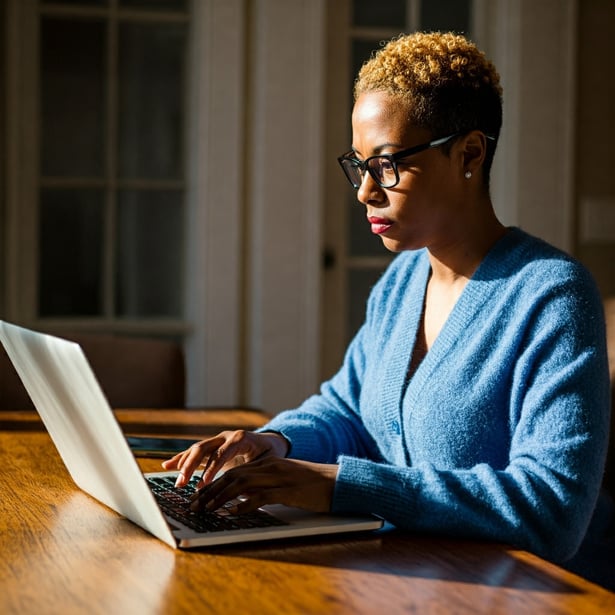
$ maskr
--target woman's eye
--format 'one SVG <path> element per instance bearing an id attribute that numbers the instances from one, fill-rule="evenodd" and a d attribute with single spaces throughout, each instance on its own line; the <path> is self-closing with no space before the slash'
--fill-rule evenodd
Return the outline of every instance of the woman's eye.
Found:
<path id="1" fill-rule="evenodd" d="M 380 159 L 380 169 L 382 173 L 389 174 L 394 174 L 394 166 L 393 164 L 390 160 L 382 158 L 384 159 Z"/>

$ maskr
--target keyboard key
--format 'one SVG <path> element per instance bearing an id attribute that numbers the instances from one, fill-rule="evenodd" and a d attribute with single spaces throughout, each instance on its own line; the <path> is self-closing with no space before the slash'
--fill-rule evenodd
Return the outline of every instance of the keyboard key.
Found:
<path id="1" fill-rule="evenodd" d="M 249 513 L 239 515 L 230 513 L 230 511 L 223 507 L 218 511 L 190 511 L 190 497 L 194 492 L 199 481 L 199 477 L 193 477 L 187 486 L 175 489 L 173 477 L 146 477 L 154 495 L 161 509 L 168 515 L 195 531 L 202 533 L 285 525 L 285 522 L 260 509 Z M 230 502 L 225 505 L 226 508 L 233 506 L 235 502 Z"/>

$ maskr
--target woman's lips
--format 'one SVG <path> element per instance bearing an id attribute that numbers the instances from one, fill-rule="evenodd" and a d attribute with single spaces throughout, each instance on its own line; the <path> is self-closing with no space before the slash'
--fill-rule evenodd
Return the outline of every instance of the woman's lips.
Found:
<path id="1" fill-rule="evenodd" d="M 384 233 L 393 226 L 393 222 L 384 218 L 374 217 L 368 216 L 368 221 L 371 226 L 371 232 L 374 234 L 379 235 Z"/>

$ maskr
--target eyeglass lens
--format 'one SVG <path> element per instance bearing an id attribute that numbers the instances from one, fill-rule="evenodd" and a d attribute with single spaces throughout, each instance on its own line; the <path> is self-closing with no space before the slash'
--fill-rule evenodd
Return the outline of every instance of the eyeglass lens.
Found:
<path id="1" fill-rule="evenodd" d="M 350 158 L 346 158 L 342 160 L 342 166 L 349 180 L 355 188 L 359 188 L 363 180 L 366 169 L 375 181 L 382 187 L 393 187 L 398 181 L 394 162 L 388 158 L 383 156 L 376 156 L 368 159 L 362 164 Z"/>

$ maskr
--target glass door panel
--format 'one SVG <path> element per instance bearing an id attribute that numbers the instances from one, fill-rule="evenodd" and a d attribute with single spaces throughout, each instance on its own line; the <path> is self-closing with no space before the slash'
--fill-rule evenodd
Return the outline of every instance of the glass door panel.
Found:
<path id="1" fill-rule="evenodd" d="M 351 146 L 352 138 L 350 125 L 353 83 L 362 64 L 388 40 L 400 34 L 418 30 L 450 30 L 462 33 L 470 31 L 472 0 L 340 0 L 329 7 L 329 18 L 337 24 L 329 38 L 329 55 L 333 58 L 345 58 L 344 62 L 329 62 L 330 97 L 328 102 L 330 109 L 336 109 L 336 114 L 328 117 L 327 132 L 335 136 L 336 151 L 328 152 L 327 157 L 333 159 Z M 367 297 L 375 283 L 394 256 L 384 248 L 380 239 L 371 233 L 365 217 L 365 208 L 357 202 L 356 193 L 347 183 L 329 180 L 328 184 L 335 187 L 335 194 L 327 194 L 327 207 L 332 208 L 325 217 L 325 278 L 323 357 L 323 377 L 328 377 L 339 364 L 348 343 L 363 321 Z M 331 165 L 327 167 L 327 173 L 342 173 L 338 165 Z M 347 126 L 346 138 L 342 140 L 339 126 Z M 347 101 L 347 106 L 340 104 L 340 100 Z"/>
<path id="2" fill-rule="evenodd" d="M 419 2 L 404 0 L 389 0 L 378 2 L 367 0 L 353 0 L 352 6 L 351 47 L 351 77 L 348 85 L 350 89 L 362 64 L 376 51 L 382 47 L 382 42 L 402 33 L 418 29 L 431 30 L 452 30 L 466 33 L 469 29 L 471 0 L 423 0 Z M 352 190 L 347 200 L 347 253 L 344 261 L 347 265 L 347 342 L 353 336 L 363 319 L 366 300 L 374 284 L 394 256 L 384 248 L 380 239 L 372 235 L 366 222 L 364 207 L 356 202 L 356 192 Z M 418 15 L 418 23 L 413 23 L 414 15 Z"/>
<path id="3" fill-rule="evenodd" d="M 407 22 L 407 13 L 408 3 L 404 0 L 380 0 L 376 2 L 373 0 L 354 0 L 352 7 L 352 22 L 354 27 L 364 27 L 373 29 L 378 28 L 395 28 L 404 27 Z"/>

